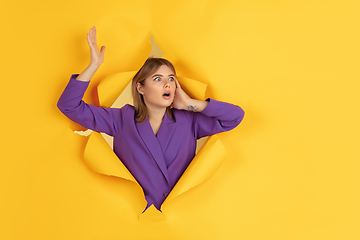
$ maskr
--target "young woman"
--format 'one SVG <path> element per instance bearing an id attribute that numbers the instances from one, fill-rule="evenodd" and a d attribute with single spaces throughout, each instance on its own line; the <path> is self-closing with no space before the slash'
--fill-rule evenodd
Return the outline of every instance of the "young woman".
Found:
<path id="1" fill-rule="evenodd" d="M 103 132 L 114 137 L 113 148 L 115 153 L 142 187 L 147 201 L 147 207 L 153 205 L 160 210 L 161 205 L 194 157 L 196 148 L 197 139 L 235 128 L 242 120 L 245 112 L 238 106 L 210 99 L 203 101 L 188 98 L 177 81 L 175 69 L 169 61 L 161 58 L 152 58 L 148 59 L 134 77 L 132 81 L 132 88 L 134 107 L 128 104 L 121 108 L 104 108 L 84 103 L 82 99 L 91 78 L 103 62 L 105 49 L 104 45 L 99 52 L 96 40 L 96 30 L 94 26 L 87 35 L 91 53 L 91 60 L 89 66 L 80 74 L 72 75 L 69 82 L 59 100 L 57 106 L 67 117 L 85 127 L 99 132 Z"/>

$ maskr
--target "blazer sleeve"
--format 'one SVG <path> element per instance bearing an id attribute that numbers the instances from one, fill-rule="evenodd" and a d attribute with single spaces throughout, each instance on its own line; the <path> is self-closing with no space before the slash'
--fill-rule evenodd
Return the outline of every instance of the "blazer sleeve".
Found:
<path id="1" fill-rule="evenodd" d="M 193 120 L 193 124 L 195 133 L 195 137 L 198 139 L 203 137 L 212 135 L 218 133 L 231 130 L 240 124 L 244 117 L 244 110 L 239 106 L 228 103 L 215 100 L 210 98 L 205 101 L 209 101 L 208 105 L 202 112 L 194 113 Z"/>
<path id="2" fill-rule="evenodd" d="M 103 132 L 111 136 L 115 136 L 119 130 L 121 126 L 121 117 L 125 114 L 126 108 L 119 109 L 117 108 L 109 108 L 99 107 L 89 104 L 85 103 L 82 99 L 85 92 L 90 82 L 84 82 L 75 79 L 80 74 L 73 74 L 70 79 L 64 91 L 57 102 L 57 106 L 61 112 L 73 121 L 78 123 L 84 127 L 98 132 Z"/>

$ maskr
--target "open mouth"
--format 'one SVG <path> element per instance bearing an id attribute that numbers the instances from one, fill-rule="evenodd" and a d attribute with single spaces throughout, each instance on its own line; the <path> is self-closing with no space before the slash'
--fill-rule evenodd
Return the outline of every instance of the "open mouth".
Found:
<path id="1" fill-rule="evenodd" d="M 165 91 L 164 93 L 163 91 L 163 96 L 170 96 L 171 95 L 171 91 Z"/>
<path id="2" fill-rule="evenodd" d="M 162 95 L 164 99 L 168 100 L 171 99 L 171 92 L 164 92 L 166 93 L 162 93 L 164 94 Z"/>

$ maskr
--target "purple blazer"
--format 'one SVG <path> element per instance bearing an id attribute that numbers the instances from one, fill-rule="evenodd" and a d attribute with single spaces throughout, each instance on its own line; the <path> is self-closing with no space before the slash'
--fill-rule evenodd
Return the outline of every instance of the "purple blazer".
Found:
<path id="1" fill-rule="evenodd" d="M 103 132 L 114 137 L 113 148 L 115 153 L 142 187 L 147 203 L 147 208 L 153 204 L 159 210 L 163 202 L 192 160 L 195 154 L 197 139 L 235 128 L 242 120 L 245 112 L 238 106 L 210 99 L 207 107 L 201 112 L 195 112 L 173 109 L 174 120 L 170 118 L 165 114 L 157 135 L 155 136 L 148 119 L 140 124 L 134 121 L 135 108 L 128 104 L 120 108 L 105 108 L 87 104 L 82 99 L 89 83 L 76 80 L 77 74 L 73 74 L 57 104 L 61 112 L 69 118 L 85 127 L 98 132 Z"/>

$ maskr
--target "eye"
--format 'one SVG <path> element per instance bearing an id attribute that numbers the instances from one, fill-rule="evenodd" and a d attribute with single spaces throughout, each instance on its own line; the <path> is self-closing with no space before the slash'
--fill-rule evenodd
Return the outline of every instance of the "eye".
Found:
<path id="1" fill-rule="evenodd" d="M 171 78 L 170 76 L 169 81 L 175 81 L 175 80 L 172 76 Z"/>
<path id="2" fill-rule="evenodd" d="M 154 77 L 154 81 L 161 81 L 161 78 L 160 77 L 156 77 L 155 79 Z"/>

